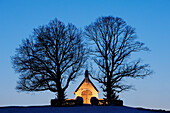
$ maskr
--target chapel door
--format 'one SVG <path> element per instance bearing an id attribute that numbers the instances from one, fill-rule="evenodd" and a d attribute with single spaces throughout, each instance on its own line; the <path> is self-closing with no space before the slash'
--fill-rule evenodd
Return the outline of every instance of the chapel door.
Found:
<path id="1" fill-rule="evenodd" d="M 86 104 L 91 104 L 90 101 L 90 100 L 92 96 L 92 92 L 90 90 L 87 90 L 83 91 L 81 95 L 84 101 L 83 103 Z"/>

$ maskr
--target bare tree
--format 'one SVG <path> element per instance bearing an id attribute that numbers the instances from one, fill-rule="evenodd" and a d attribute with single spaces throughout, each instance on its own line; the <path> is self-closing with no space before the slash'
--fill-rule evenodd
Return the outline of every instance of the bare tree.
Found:
<path id="1" fill-rule="evenodd" d="M 136 36 L 135 29 L 127 25 L 125 21 L 124 21 L 120 18 L 116 17 L 116 18 L 110 16 L 108 17 L 101 17 L 99 18 L 88 26 L 86 26 L 85 31 L 86 36 L 91 42 L 92 40 L 93 44 L 90 50 L 90 51 L 93 56 L 93 60 L 97 65 L 99 69 L 99 73 L 96 75 L 90 76 L 94 79 L 101 83 L 103 91 L 106 92 L 107 99 L 111 101 L 112 95 L 116 92 L 120 92 L 128 89 L 132 86 L 123 84 L 122 81 L 123 80 L 128 77 L 135 78 L 143 78 L 148 75 L 149 75 L 153 72 L 148 68 L 149 66 L 148 64 L 140 65 L 141 60 L 133 61 L 129 61 L 130 56 L 132 53 L 139 52 L 143 50 L 145 51 L 149 50 L 148 48 L 143 45 L 145 44 L 138 41 L 136 41 Z"/>
<path id="2" fill-rule="evenodd" d="M 56 92 L 57 94 L 57 98 L 61 100 L 65 99 L 65 91 L 68 87 L 70 82 L 74 80 L 80 73 L 86 59 L 86 50 L 85 50 L 82 38 L 82 32 L 73 25 L 69 23 L 66 27 L 60 20 L 55 19 L 45 26 L 40 26 L 39 28 L 35 29 L 34 30 L 33 35 L 23 41 L 21 45 L 16 49 L 16 53 L 12 58 L 11 56 L 13 67 L 20 75 L 18 83 L 16 89 L 20 91 L 26 91 L 30 92 L 35 91 L 42 91 L 49 90 L 52 92 Z"/>

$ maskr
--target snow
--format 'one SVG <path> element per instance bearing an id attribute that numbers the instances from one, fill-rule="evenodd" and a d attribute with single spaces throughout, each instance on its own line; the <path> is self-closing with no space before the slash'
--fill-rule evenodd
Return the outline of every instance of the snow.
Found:
<path id="1" fill-rule="evenodd" d="M 133 108 L 122 106 L 81 106 L 65 107 L 59 107 L 43 106 L 37 106 L 32 107 L 0 107 L 0 113 L 152 113 L 156 112 L 157 113 L 161 113 L 161 110 L 160 112 L 156 111 L 143 110 L 139 109 Z"/>

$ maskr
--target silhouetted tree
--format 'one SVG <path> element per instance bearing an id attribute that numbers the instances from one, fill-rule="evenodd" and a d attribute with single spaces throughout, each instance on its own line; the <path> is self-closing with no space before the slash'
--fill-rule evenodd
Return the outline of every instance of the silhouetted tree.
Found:
<path id="1" fill-rule="evenodd" d="M 22 91 L 30 91 L 28 92 L 37 91 L 42 91 L 49 90 L 52 92 L 56 92 L 58 100 L 63 100 L 65 97 L 65 91 L 68 87 L 70 82 L 74 80 L 80 73 L 84 63 L 86 59 L 86 50 L 84 49 L 84 45 L 82 39 L 82 32 L 73 25 L 69 23 L 66 27 L 60 20 L 55 19 L 45 26 L 40 26 L 39 28 L 35 29 L 34 30 L 33 35 L 23 41 L 21 45 L 16 49 L 16 53 L 15 56 L 11 57 L 12 61 L 13 67 L 16 71 L 20 73 L 18 84 L 16 88 L 17 90 Z"/>
<path id="2" fill-rule="evenodd" d="M 140 60 L 129 62 L 131 61 L 128 61 L 129 56 L 133 53 L 142 51 L 142 50 L 146 51 L 149 49 L 143 45 L 145 44 L 135 40 L 137 38 L 136 36 L 135 29 L 127 25 L 125 21 L 124 21 L 120 18 L 116 17 L 116 18 L 110 16 L 108 17 L 101 17 L 99 18 L 88 26 L 86 26 L 85 30 L 86 37 L 91 40 L 94 44 L 90 47 L 90 51 L 93 56 L 93 60 L 97 65 L 99 69 L 99 73 L 96 75 L 90 76 L 94 79 L 101 83 L 103 91 L 106 92 L 106 96 L 108 100 L 111 100 L 113 93 L 120 92 L 128 89 L 132 86 L 123 84 L 122 81 L 123 79 L 128 77 L 135 78 L 143 78 L 148 75 L 150 75 L 152 71 L 148 68 L 149 66 L 148 64 L 140 65 Z"/>

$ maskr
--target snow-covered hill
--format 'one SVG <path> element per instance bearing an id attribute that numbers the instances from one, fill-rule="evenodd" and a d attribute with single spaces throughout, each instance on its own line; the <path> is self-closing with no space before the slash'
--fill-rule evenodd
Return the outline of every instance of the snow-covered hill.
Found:
<path id="1" fill-rule="evenodd" d="M 133 108 L 122 106 L 82 106 L 66 107 L 57 107 L 43 106 L 43 107 L 38 106 L 36 107 L 0 107 L 0 113 L 154 113 L 154 112 L 158 113 L 162 113 L 165 111 L 155 111 L 145 110 Z"/>

